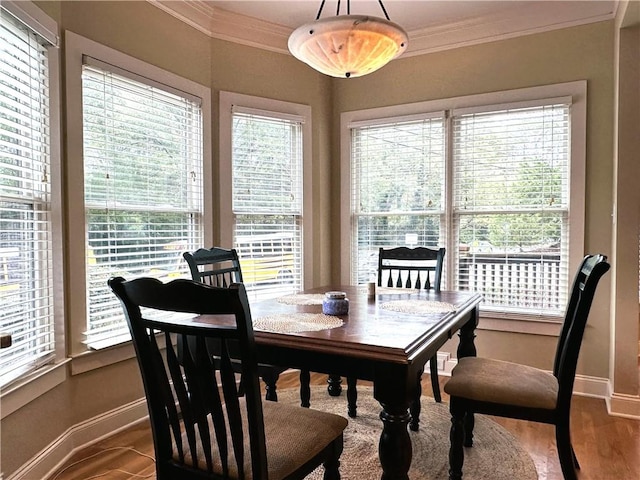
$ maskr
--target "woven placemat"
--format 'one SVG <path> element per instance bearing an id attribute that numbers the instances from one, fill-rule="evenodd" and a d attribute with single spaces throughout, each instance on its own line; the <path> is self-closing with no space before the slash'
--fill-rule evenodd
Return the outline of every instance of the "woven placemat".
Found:
<path id="1" fill-rule="evenodd" d="M 416 299 L 417 300 L 396 300 L 382 303 L 378 306 L 383 309 L 389 310 L 402 313 L 417 314 L 432 314 L 454 312 L 456 311 L 455 305 L 445 302 L 420 300 Z"/>
<path id="2" fill-rule="evenodd" d="M 290 305 L 321 305 L 325 296 L 324 294 L 291 294 L 293 295 L 288 295 L 277 298 L 277 301 L 280 303 Z"/>
<path id="3" fill-rule="evenodd" d="M 294 333 L 308 331 L 317 331 L 331 329 L 339 327 L 344 324 L 343 320 L 338 317 L 319 313 L 291 313 L 289 314 L 278 314 L 261 317 L 253 320 L 253 326 L 255 330 L 259 330 L 278 333 Z"/>

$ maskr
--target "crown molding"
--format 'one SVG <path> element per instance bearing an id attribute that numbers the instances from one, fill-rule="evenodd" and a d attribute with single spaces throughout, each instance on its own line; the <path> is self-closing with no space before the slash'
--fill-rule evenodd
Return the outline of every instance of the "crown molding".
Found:
<path id="1" fill-rule="evenodd" d="M 286 27 L 252 17 L 242 15 L 231 12 L 209 5 L 206 1 L 198 0 L 191 0 L 187 2 L 178 2 L 174 0 L 146 0 L 151 4 L 211 37 L 223 40 L 285 54 L 289 54 L 287 43 L 292 30 Z"/>
<path id="2" fill-rule="evenodd" d="M 211 24 L 211 19 L 214 8 L 209 5 L 205 2 L 199 0 L 186 2 L 182 2 L 163 0 L 146 0 L 151 4 L 183 22 L 212 37 Z"/>
<path id="3" fill-rule="evenodd" d="M 211 20 L 211 37 L 280 53 L 289 54 L 288 45 L 288 39 L 292 31 L 290 28 L 279 25 L 252 17 L 241 15 L 214 7 L 214 11 Z"/>
<path id="4" fill-rule="evenodd" d="M 632 0 L 622 0 L 618 5 L 618 9 L 616 17 L 616 28 L 631 28 L 640 25 L 640 2 Z"/>
<path id="5" fill-rule="evenodd" d="M 403 57 L 419 55 L 543 32 L 614 19 L 618 3 L 614 2 L 613 12 L 603 12 L 596 2 L 587 2 L 580 12 L 580 16 L 576 18 L 575 9 L 558 7 L 550 10 L 541 10 L 539 6 L 523 3 L 517 10 L 513 9 L 496 15 L 478 17 L 471 20 L 443 24 L 408 32 L 409 38 L 409 46 Z M 180 2 L 169 0 L 147 0 L 148 2 L 211 37 L 284 54 L 290 54 L 287 45 L 292 29 L 256 18 L 231 12 L 212 6 L 203 0 L 193 0 L 186 2 Z"/>
<path id="6" fill-rule="evenodd" d="M 409 32 L 409 46 L 404 56 L 410 56 L 431 53 L 466 46 L 474 45 L 566 28 L 613 19 L 616 11 L 609 13 L 591 12 L 587 9 L 583 11 L 580 18 L 575 18 L 575 13 L 567 10 L 543 11 L 537 6 L 523 4 L 517 12 L 513 10 L 497 14 L 478 17 L 470 20 L 439 25 Z"/>

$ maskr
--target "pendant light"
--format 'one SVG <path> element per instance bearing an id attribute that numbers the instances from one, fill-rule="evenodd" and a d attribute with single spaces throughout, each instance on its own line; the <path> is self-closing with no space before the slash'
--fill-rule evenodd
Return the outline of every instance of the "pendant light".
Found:
<path id="1" fill-rule="evenodd" d="M 294 31 L 289 38 L 288 45 L 290 51 L 295 57 L 323 74 L 341 78 L 353 78 L 372 73 L 403 53 L 407 49 L 408 35 L 400 26 L 390 21 L 382 0 L 378 0 L 386 19 L 371 16 L 350 14 L 350 0 L 347 0 L 347 15 L 340 15 L 340 0 L 337 3 L 336 17 L 320 18 L 326 0 L 322 1 L 315 21 L 301 26 Z"/>

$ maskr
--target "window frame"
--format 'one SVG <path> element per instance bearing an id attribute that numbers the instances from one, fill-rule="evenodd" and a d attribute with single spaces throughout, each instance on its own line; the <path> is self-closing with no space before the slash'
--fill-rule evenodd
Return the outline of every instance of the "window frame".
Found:
<path id="1" fill-rule="evenodd" d="M 227 248 L 233 247 L 234 217 L 232 206 L 232 130 L 233 106 L 273 113 L 277 117 L 279 113 L 286 120 L 292 116 L 303 117 L 302 130 L 302 190 L 303 194 L 302 211 L 302 278 L 303 288 L 309 288 L 313 279 L 312 261 L 313 235 L 310 215 L 312 211 L 312 179 L 311 175 L 312 143 L 311 107 L 306 105 L 225 91 L 221 91 L 219 104 L 220 144 L 219 180 L 220 226 L 231 226 L 220 229 L 220 245 Z"/>
<path id="2" fill-rule="evenodd" d="M 61 97 L 59 33 L 58 23 L 31 2 L 6 0 L 1 5 L 31 29 L 37 32 L 52 44 L 48 51 L 49 83 L 49 103 L 50 189 L 51 193 L 50 210 L 51 225 L 54 341 L 54 353 L 51 361 L 33 371 L 22 376 L 2 387 L 0 406 L 0 418 L 6 417 L 41 395 L 65 381 L 67 377 L 66 366 L 68 361 L 66 357 L 65 306 L 64 232 L 63 213 L 63 192 L 64 182 L 61 157 L 61 114 L 60 105 Z"/>
<path id="3" fill-rule="evenodd" d="M 572 98 L 570 126 L 571 134 L 569 169 L 569 271 L 575 271 L 584 255 L 586 151 L 586 104 L 587 84 L 585 80 L 565 83 L 443 99 L 341 113 L 340 138 L 341 170 L 341 195 L 343 208 L 341 212 L 341 282 L 349 284 L 351 280 L 351 255 L 353 213 L 351 209 L 351 127 L 359 122 L 385 123 L 400 118 L 423 115 L 444 110 L 451 111 L 462 109 L 540 100 L 568 96 Z M 522 316 L 505 312 L 488 312 L 481 309 L 481 328 L 504 331 L 558 335 L 561 318 Z M 445 248 L 450 251 L 454 250 L 452 191 L 452 152 L 451 139 L 447 137 L 448 143 L 446 148 L 445 213 L 447 229 Z M 453 285 L 453 256 L 447 255 L 445 259 L 446 267 L 445 285 Z"/>
<path id="4" fill-rule="evenodd" d="M 212 176 L 211 157 L 211 94 L 209 88 L 69 31 L 65 31 L 67 142 L 68 165 L 67 177 L 70 185 L 75 187 L 68 189 L 67 215 L 69 291 L 86 292 L 85 244 L 86 232 L 84 196 L 82 73 L 83 55 L 88 56 L 149 80 L 200 98 L 202 102 L 203 176 L 203 199 L 204 211 L 203 215 L 204 241 L 208 241 L 212 236 L 212 191 L 210 182 L 205 181 Z M 133 357 L 135 353 L 130 341 L 98 351 L 91 350 L 84 342 L 87 317 L 87 299 L 84 294 L 70 298 L 68 315 L 70 355 L 73 359 L 71 373 L 80 373 Z"/>

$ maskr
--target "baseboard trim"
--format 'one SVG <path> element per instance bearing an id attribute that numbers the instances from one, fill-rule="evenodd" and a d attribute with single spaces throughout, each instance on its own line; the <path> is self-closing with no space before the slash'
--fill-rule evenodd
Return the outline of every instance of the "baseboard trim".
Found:
<path id="1" fill-rule="evenodd" d="M 455 364 L 455 362 L 453 366 L 450 365 L 451 356 L 448 352 L 444 352 L 438 351 L 437 353 L 437 357 L 438 371 L 440 375 L 449 376 L 451 370 Z"/>
<path id="2" fill-rule="evenodd" d="M 606 399 L 609 392 L 609 383 L 608 379 L 604 378 L 581 375 L 576 375 L 574 383 L 574 394 L 591 397 Z"/>
<path id="3" fill-rule="evenodd" d="M 37 478 L 47 478 L 76 452 L 118 432 L 148 417 L 146 400 L 142 398 L 71 427 L 59 437 L 36 455 L 19 469 L 6 478 L 6 480 L 31 480 Z"/>
<path id="4" fill-rule="evenodd" d="M 640 396 L 627 395 L 623 394 L 613 393 L 611 396 L 606 398 L 607 410 L 610 415 L 638 420 L 640 420 Z"/>
<path id="5" fill-rule="evenodd" d="M 457 358 L 452 357 L 450 353 L 444 352 L 440 352 L 439 350 L 438 354 L 439 364 L 441 358 L 443 358 L 444 364 L 444 368 L 441 369 L 439 365 L 439 374 L 445 376 L 450 376 L 453 369 L 457 363 Z"/>

